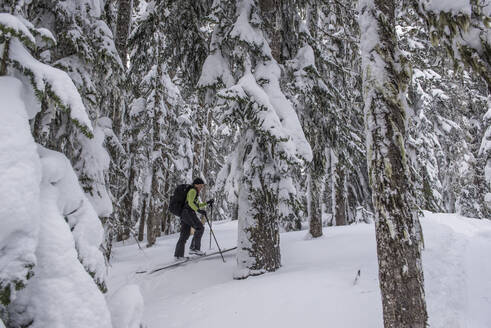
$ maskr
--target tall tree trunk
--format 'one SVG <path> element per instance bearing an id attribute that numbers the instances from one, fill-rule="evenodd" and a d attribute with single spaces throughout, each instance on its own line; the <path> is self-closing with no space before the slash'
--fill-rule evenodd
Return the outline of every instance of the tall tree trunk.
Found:
<path id="1" fill-rule="evenodd" d="M 164 189 L 164 202 L 163 207 L 162 218 L 160 222 L 160 231 L 164 233 L 165 235 L 165 231 L 167 224 L 167 220 L 170 213 L 168 210 L 169 205 L 169 201 L 171 193 L 170 184 L 170 173 L 168 168 L 170 167 L 168 158 L 167 156 L 165 162 L 167 163 L 166 166 L 167 168 L 165 172 Z"/>
<path id="2" fill-rule="evenodd" d="M 155 208 L 153 204 L 154 200 L 150 195 L 146 194 L 145 196 L 144 194 L 144 200 L 143 205 L 142 214 L 148 211 L 148 213 L 146 217 L 147 235 L 147 245 L 145 246 L 149 247 L 153 246 L 155 243 L 156 238 L 155 233 L 155 216 L 153 212 Z M 148 209 L 145 208 L 148 207 Z"/>
<path id="3" fill-rule="evenodd" d="M 2 57 L 0 63 L 0 76 L 2 76 L 6 75 L 7 71 L 7 62 L 9 54 L 10 42 L 10 40 L 8 40 L 4 42 L 3 51 Z"/>
<path id="4" fill-rule="evenodd" d="M 157 235 L 160 235 L 160 221 L 163 214 L 163 183 L 162 179 L 163 161 L 162 146 L 163 142 L 162 138 L 163 116 L 164 107 L 163 100 L 158 92 L 155 92 L 153 102 L 153 115 L 152 138 L 151 155 L 149 159 L 151 162 L 151 167 L 150 174 L 152 175 L 150 195 L 148 196 L 149 202 L 149 209 L 147 223 L 147 247 L 154 245 L 156 240 Z M 158 55 L 156 80 L 160 82 L 163 76 L 162 64 Z M 159 49 L 163 46 L 158 38 Z M 155 89 L 160 88 L 156 84 Z"/>
<path id="5" fill-rule="evenodd" d="M 139 241 L 143 241 L 144 237 L 146 210 L 146 199 L 143 200 L 143 201 L 141 217 L 140 216 L 138 238 Z"/>
<path id="6" fill-rule="evenodd" d="M 363 78 L 363 88 L 365 104 L 365 123 L 367 130 L 367 156 L 372 195 L 375 212 L 377 249 L 379 268 L 379 278 L 382 297 L 384 324 L 385 328 L 424 328 L 427 324 L 427 314 L 425 301 L 420 242 L 417 232 L 419 228 L 419 221 L 412 208 L 411 188 L 404 143 L 406 138 L 405 121 L 405 98 L 409 76 L 397 46 L 395 27 L 395 0 L 364 0 L 360 7 L 360 19 Z"/>
<path id="7" fill-rule="evenodd" d="M 268 26 L 266 29 L 268 31 L 269 43 L 271 49 L 271 53 L 274 59 L 279 63 L 281 62 L 282 39 L 281 34 L 281 23 L 281 6 L 282 4 L 280 0 L 260 0 L 259 3 L 264 21 Z"/>
<path id="8" fill-rule="evenodd" d="M 162 232 L 161 230 L 163 218 L 162 216 L 159 216 L 157 219 L 155 230 L 156 237 L 160 237 L 162 236 Z"/>
<path id="9" fill-rule="evenodd" d="M 346 185 L 346 169 L 345 164 L 342 158 L 337 161 L 335 168 L 335 175 L 333 176 L 334 194 L 335 199 L 334 214 L 335 222 L 337 226 L 347 225 L 347 208 Z"/>
<path id="10" fill-rule="evenodd" d="M 321 190 L 319 181 L 319 177 L 316 176 L 315 173 L 311 173 L 309 177 L 309 191 L 310 195 L 309 204 L 309 232 L 312 237 L 315 238 L 322 236 L 322 215 Z"/>
<path id="11" fill-rule="evenodd" d="M 127 188 L 126 193 L 122 201 L 122 208 L 117 210 L 121 213 L 120 218 L 123 221 L 119 223 L 122 225 L 122 240 L 126 239 L 125 236 L 130 234 L 130 230 L 129 230 L 133 223 L 132 216 L 133 218 L 133 198 L 135 191 L 135 174 L 136 174 L 135 170 L 132 166 L 134 161 L 130 160 L 129 177 L 127 181 Z M 143 231 L 142 234 L 143 237 Z"/>
<path id="12" fill-rule="evenodd" d="M 210 133 L 211 129 L 211 120 L 212 122 L 211 112 L 210 108 L 207 108 L 206 126 L 207 132 L 203 134 L 202 141 L 203 139 L 202 145 L 203 149 L 202 150 L 201 163 L 200 167 L 203 169 L 201 171 L 204 177 L 205 181 L 209 182 L 208 175 L 208 168 L 209 160 L 208 160 L 210 149 L 211 137 Z M 207 182 L 208 188 L 203 189 L 200 196 L 202 201 L 206 201 L 207 193 L 210 186 Z"/>
<path id="13" fill-rule="evenodd" d="M 116 30 L 115 45 L 120 55 L 122 62 L 126 67 L 127 59 L 127 42 L 129 34 L 131 23 L 131 13 L 133 4 L 133 0 L 119 0 L 119 4 Z"/>
<path id="14" fill-rule="evenodd" d="M 193 159 L 192 172 L 193 176 L 192 179 L 194 179 L 200 176 L 201 174 L 201 166 L 200 168 L 201 160 L 201 151 L 200 151 L 202 144 L 202 140 L 198 140 L 194 135 L 192 139 L 193 145 Z M 197 117 L 196 121 L 197 129 L 202 129 L 201 119 Z M 192 181 L 188 182 L 191 183 Z"/>
<path id="15" fill-rule="evenodd" d="M 145 223 L 145 215 L 144 217 L 145 212 L 143 210 L 143 215 L 141 217 L 139 222 L 138 239 L 140 242 L 143 241 L 144 237 Z"/>
<path id="16" fill-rule="evenodd" d="M 278 218 L 279 214 L 278 205 L 278 186 L 271 174 L 271 169 L 274 160 L 269 156 L 266 142 L 262 142 L 251 128 L 244 135 L 245 143 L 238 147 L 246 146 L 241 153 L 244 163 L 253 163 L 245 168 L 238 198 L 238 229 L 239 233 L 238 240 L 237 260 L 238 268 L 234 275 L 234 279 L 240 279 L 275 271 L 281 266 L 280 241 Z"/>

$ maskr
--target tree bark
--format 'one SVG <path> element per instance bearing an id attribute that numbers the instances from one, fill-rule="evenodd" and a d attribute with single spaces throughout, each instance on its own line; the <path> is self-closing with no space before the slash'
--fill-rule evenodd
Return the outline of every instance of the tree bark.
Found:
<path id="1" fill-rule="evenodd" d="M 140 223 L 138 227 L 138 241 L 143 241 L 143 236 L 145 233 L 145 206 L 144 205 L 142 214 L 142 215 L 140 219 Z M 145 205 L 145 201 L 143 201 L 143 206 L 144 204 Z"/>
<path id="2" fill-rule="evenodd" d="M 10 40 L 6 40 L 4 43 L 4 47 L 2 57 L 0 64 L 0 76 L 5 76 L 7 72 L 7 62 L 9 54 L 10 42 Z"/>
<path id="3" fill-rule="evenodd" d="M 281 34 L 281 28 L 280 24 L 281 20 L 281 8 L 282 4 L 280 0 L 260 0 L 259 3 L 261 11 L 265 24 L 270 25 L 265 29 L 268 31 L 269 43 L 271 49 L 271 53 L 274 59 L 279 63 L 281 62 L 282 39 Z"/>
<path id="4" fill-rule="evenodd" d="M 245 143 L 239 147 L 245 147 L 242 158 L 244 163 L 254 163 L 249 165 L 243 173 L 244 178 L 241 183 L 238 202 L 238 227 L 239 233 L 238 240 L 237 261 L 238 269 L 234 275 L 234 279 L 244 279 L 248 277 L 275 271 L 281 266 L 280 239 L 278 219 L 279 215 L 278 206 L 278 187 L 271 175 L 272 159 L 269 155 L 266 142 L 256 135 L 251 128 L 244 135 Z"/>
<path id="5" fill-rule="evenodd" d="M 309 191 L 310 195 L 309 204 L 309 232 L 312 237 L 315 238 L 322 236 L 322 189 L 320 185 L 321 176 L 319 176 L 319 172 L 314 168 L 315 163 L 310 163 L 311 171 L 309 175 Z"/>
<path id="6" fill-rule="evenodd" d="M 379 268 L 379 279 L 382 297 L 384 324 L 385 328 L 423 328 L 427 326 L 427 314 L 424 293 L 424 288 L 420 241 L 417 231 L 419 227 L 419 221 L 412 208 L 412 197 L 404 142 L 406 138 L 405 121 L 405 97 L 409 78 L 404 61 L 398 49 L 395 28 L 395 0 L 365 0 L 361 6 L 360 19 L 363 78 L 363 87 L 365 102 L 365 125 L 367 129 L 367 157 L 372 195 L 375 213 L 377 249 Z"/>
<path id="7" fill-rule="evenodd" d="M 145 223 L 145 216 L 146 200 L 143 200 L 143 207 L 142 214 L 140 218 L 139 224 L 138 239 L 139 241 L 143 241 L 144 237 Z"/>
<path id="8" fill-rule="evenodd" d="M 202 146 L 203 147 L 201 159 L 202 163 L 201 168 L 202 166 L 202 173 L 206 182 L 210 181 L 208 179 L 208 168 L 209 160 L 208 160 L 210 148 L 210 136 L 209 134 L 211 130 L 212 114 L 210 108 L 207 108 L 206 127 L 207 131 L 206 135 L 204 132 L 202 139 L 203 139 Z M 208 188 L 204 188 L 200 195 L 202 201 L 206 201 L 207 193 L 210 186 L 208 182 L 207 185 Z"/>
<path id="9" fill-rule="evenodd" d="M 346 187 L 346 175 L 345 171 L 346 169 L 344 161 L 341 159 L 336 163 L 335 170 L 335 174 L 333 178 L 333 182 L 335 189 L 335 201 L 334 214 L 336 225 L 337 226 L 347 225 L 347 211 Z"/>
<path id="10" fill-rule="evenodd" d="M 164 233 L 165 236 L 165 232 L 167 225 L 167 221 L 170 214 L 170 212 L 168 211 L 170 195 L 171 195 L 170 183 L 169 160 L 170 159 L 166 158 L 166 167 L 167 167 L 165 175 L 164 186 L 164 195 L 165 195 L 163 207 L 162 218 L 160 222 L 160 231 Z"/>
<path id="11" fill-rule="evenodd" d="M 144 216 L 143 215 L 146 211 L 146 205 L 148 199 L 148 214 L 146 218 L 147 232 L 147 247 L 150 247 L 154 245 L 156 240 L 155 235 L 155 217 L 152 212 L 153 212 L 154 205 L 151 205 L 154 201 L 151 196 L 147 195 L 144 195 L 143 207 L 142 212 L 142 217 Z"/>
<path id="12" fill-rule="evenodd" d="M 151 166 L 150 174 L 152 175 L 151 188 L 149 198 L 149 210 L 147 222 L 147 248 L 155 244 L 156 238 L 159 234 L 161 225 L 160 220 L 163 214 L 164 196 L 163 192 L 162 169 L 163 171 L 162 137 L 163 103 L 159 92 L 155 92 L 153 101 L 152 134 L 152 144 L 149 159 Z M 156 80 L 160 82 L 163 76 L 162 65 L 160 58 L 157 53 L 157 72 Z M 158 38 L 159 50 L 162 45 L 160 38 Z M 158 89 L 159 85 L 155 85 L 155 89 Z"/>
<path id="13" fill-rule="evenodd" d="M 131 23 L 131 13 L 133 4 L 133 0 L 119 0 L 119 4 L 116 30 L 115 45 L 119 53 L 125 67 L 127 63 L 127 42 L 129 34 Z"/>

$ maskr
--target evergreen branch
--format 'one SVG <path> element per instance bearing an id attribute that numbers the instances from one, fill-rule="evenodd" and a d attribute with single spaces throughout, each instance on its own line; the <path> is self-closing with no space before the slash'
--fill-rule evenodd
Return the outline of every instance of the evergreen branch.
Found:
<path id="1" fill-rule="evenodd" d="M 10 60 L 13 67 L 23 74 L 28 77 L 34 90 L 36 97 L 41 101 L 47 98 L 52 100 L 62 111 L 66 113 L 70 116 L 71 109 L 69 105 L 64 103 L 52 89 L 51 84 L 45 80 L 43 80 L 44 84 L 44 90 L 40 90 L 37 86 L 36 77 L 33 71 L 26 67 L 25 67 L 19 62 L 15 60 Z M 75 126 L 87 137 L 90 139 L 93 138 L 93 134 L 90 128 L 86 125 L 74 118 L 70 117 L 70 119 Z"/>

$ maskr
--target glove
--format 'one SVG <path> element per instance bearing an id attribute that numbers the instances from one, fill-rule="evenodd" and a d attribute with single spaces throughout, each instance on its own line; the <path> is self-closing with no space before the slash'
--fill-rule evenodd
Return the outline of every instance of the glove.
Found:
<path id="1" fill-rule="evenodd" d="M 207 201 L 207 203 L 209 206 L 213 206 L 214 202 L 214 199 L 211 199 Z"/>
<path id="2" fill-rule="evenodd" d="M 206 216 L 206 211 L 202 210 L 198 210 L 197 212 L 202 215 Z"/>

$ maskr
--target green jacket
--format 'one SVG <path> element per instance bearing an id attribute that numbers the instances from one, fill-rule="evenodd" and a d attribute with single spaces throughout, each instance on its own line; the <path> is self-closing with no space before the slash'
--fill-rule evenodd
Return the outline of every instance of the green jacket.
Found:
<path id="1" fill-rule="evenodd" d="M 188 206 L 196 212 L 197 211 L 200 209 L 204 208 L 207 204 L 208 203 L 199 203 L 198 200 L 197 195 L 197 191 L 195 188 L 191 188 L 188 192 L 187 194 L 186 201 Z"/>

